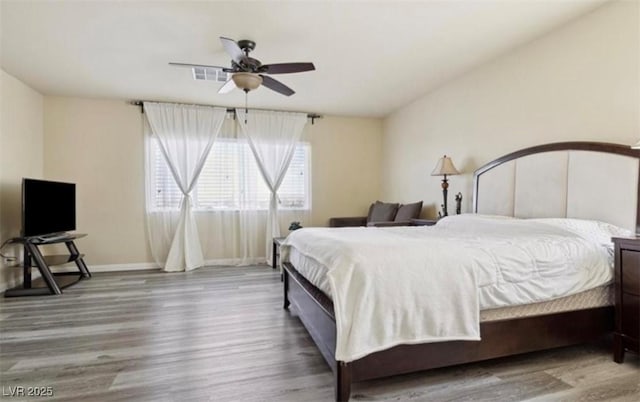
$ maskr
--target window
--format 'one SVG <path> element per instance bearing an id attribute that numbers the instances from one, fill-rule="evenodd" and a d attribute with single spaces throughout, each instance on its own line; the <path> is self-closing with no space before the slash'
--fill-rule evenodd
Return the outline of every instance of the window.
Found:
<path id="1" fill-rule="evenodd" d="M 241 209 L 260 210 L 267 210 L 270 202 L 270 192 L 260 173 L 250 148 L 246 142 L 233 139 L 217 139 L 207 159 L 192 195 L 195 210 L 237 210 Z M 296 146 L 291 163 L 278 192 L 280 209 L 309 209 L 310 205 L 309 177 L 310 167 L 310 146 L 306 143 L 301 143 Z M 178 209 L 182 198 L 182 194 L 175 183 L 169 168 L 165 161 L 157 141 L 152 140 L 153 171 L 151 176 L 153 194 L 152 205 L 153 209 Z"/>

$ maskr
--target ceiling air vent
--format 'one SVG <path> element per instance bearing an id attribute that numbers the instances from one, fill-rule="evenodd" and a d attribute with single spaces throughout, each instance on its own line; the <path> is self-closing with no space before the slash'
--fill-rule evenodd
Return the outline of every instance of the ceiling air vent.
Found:
<path id="1" fill-rule="evenodd" d="M 204 80 L 213 81 L 221 83 L 225 83 L 229 78 L 229 74 L 221 70 L 213 68 L 199 67 L 192 67 L 193 76 L 194 80 Z"/>

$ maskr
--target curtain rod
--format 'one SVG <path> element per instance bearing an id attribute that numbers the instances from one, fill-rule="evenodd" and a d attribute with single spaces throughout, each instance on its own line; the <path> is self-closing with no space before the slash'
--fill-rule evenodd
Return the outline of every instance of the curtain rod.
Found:
<path id="1" fill-rule="evenodd" d="M 324 117 L 319 114 L 311 113 L 307 113 L 307 118 L 311 120 L 312 126 L 315 122 L 315 119 L 320 119 Z M 128 102 L 132 105 L 141 107 L 141 113 L 145 113 L 144 112 L 143 104 L 145 101 L 137 100 Z M 227 112 L 235 115 L 236 111 L 236 108 L 226 108 Z M 248 110 L 276 111 L 277 110 L 260 109 L 252 108 Z M 197 106 L 211 106 L 213 105 L 198 104 L 188 103 Z M 153 102 L 162 103 L 156 101 L 146 101 L 147 102 Z"/>

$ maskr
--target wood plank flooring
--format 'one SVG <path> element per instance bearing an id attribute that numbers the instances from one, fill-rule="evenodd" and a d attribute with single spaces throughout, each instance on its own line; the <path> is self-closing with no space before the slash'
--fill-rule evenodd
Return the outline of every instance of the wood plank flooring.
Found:
<path id="1" fill-rule="evenodd" d="M 155 271 L 101 274 L 65 290 L 62 296 L 0 299 L 0 383 L 4 400 L 26 400 L 7 396 L 12 387 L 52 386 L 54 397 L 34 400 L 105 401 L 332 401 L 332 374 L 299 320 L 289 311 L 282 309 L 282 287 L 279 274 L 265 266 L 247 267 L 210 267 L 187 273 L 163 273 Z M 612 361 L 610 342 L 566 348 L 353 384 L 352 401 L 640 401 L 640 364 L 636 355 L 627 354 L 625 364 L 619 365 Z"/>

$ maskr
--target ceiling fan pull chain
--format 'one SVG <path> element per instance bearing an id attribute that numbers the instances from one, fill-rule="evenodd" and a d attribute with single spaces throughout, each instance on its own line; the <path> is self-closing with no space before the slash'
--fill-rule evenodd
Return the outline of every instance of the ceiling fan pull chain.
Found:
<path id="1" fill-rule="evenodd" d="M 247 124 L 248 106 L 248 91 L 245 91 L 245 125 Z"/>

